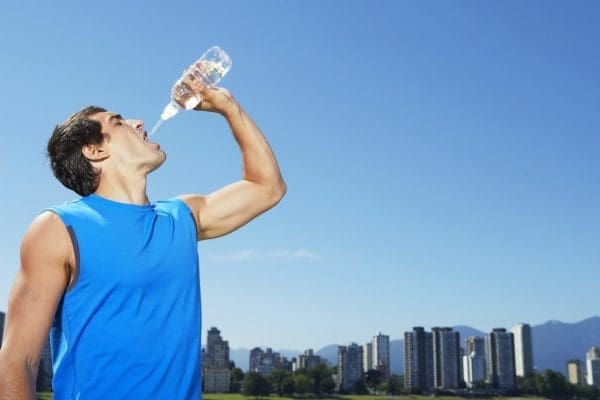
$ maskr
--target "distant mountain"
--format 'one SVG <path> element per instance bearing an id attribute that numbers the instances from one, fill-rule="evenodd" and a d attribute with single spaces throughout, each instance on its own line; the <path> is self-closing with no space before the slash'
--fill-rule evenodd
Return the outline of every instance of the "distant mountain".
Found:
<path id="1" fill-rule="evenodd" d="M 323 359 L 327 361 L 330 365 L 337 365 L 337 354 L 339 345 L 337 344 L 333 344 L 326 346 L 314 353 L 319 356 Z"/>
<path id="2" fill-rule="evenodd" d="M 534 358 L 534 364 L 539 371 L 546 369 L 552 369 L 566 374 L 566 361 L 570 359 L 576 359 L 585 360 L 585 353 L 593 346 L 600 346 L 600 317 L 596 316 L 576 323 L 565 323 L 558 321 L 549 321 L 541 325 L 532 327 L 532 334 Z"/>
<path id="3" fill-rule="evenodd" d="M 537 370 L 551 369 L 565 374 L 566 360 L 575 359 L 585 360 L 585 353 L 593 346 L 600 346 L 600 317 L 596 316 L 576 323 L 565 323 L 558 321 L 549 321 L 541 325 L 532 326 L 532 334 L 534 358 L 534 364 Z M 403 375 L 404 343 L 403 339 L 390 340 L 391 373 Z M 245 372 L 248 368 L 250 349 L 231 349 L 230 358 Z M 333 365 L 337 365 L 337 354 L 338 344 L 332 344 L 322 348 L 315 353 Z M 461 344 L 464 348 L 464 340 L 470 336 L 478 336 L 485 337 L 486 333 L 470 327 L 459 325 L 452 328 L 460 333 Z M 304 352 L 291 350 L 276 350 L 290 359 Z"/>
<path id="4" fill-rule="evenodd" d="M 486 333 L 483 332 L 473 328 L 466 326 L 455 326 L 454 325 L 453 330 L 458 331 L 460 334 L 461 341 L 461 345 L 464 345 L 464 342 L 466 338 L 473 336 L 485 337 Z"/>

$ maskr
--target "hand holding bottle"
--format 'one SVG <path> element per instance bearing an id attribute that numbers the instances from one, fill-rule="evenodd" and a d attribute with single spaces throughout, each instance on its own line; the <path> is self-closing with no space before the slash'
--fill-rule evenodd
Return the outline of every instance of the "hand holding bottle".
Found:
<path id="1" fill-rule="evenodd" d="M 204 53 L 201 58 L 184 71 L 182 76 L 178 79 L 171 91 L 171 100 L 164 109 L 159 120 L 151 130 L 150 135 L 155 133 L 163 121 L 170 119 L 181 110 L 188 110 L 192 109 L 218 112 L 225 114 L 227 109 L 226 104 L 231 102 L 234 98 L 226 91 L 217 96 L 211 96 L 211 100 L 202 105 L 203 95 L 200 91 L 200 87 L 203 91 L 206 86 L 213 88 L 231 68 L 232 63 L 231 59 L 227 53 L 217 46 L 213 46 Z M 225 90 L 216 88 L 213 90 Z"/>
<path id="2" fill-rule="evenodd" d="M 235 111 L 240 106 L 228 89 L 217 87 L 207 87 L 197 82 L 193 84 L 195 89 L 202 97 L 200 103 L 193 109 L 197 111 L 202 111 L 215 112 L 226 116 L 228 114 Z"/>

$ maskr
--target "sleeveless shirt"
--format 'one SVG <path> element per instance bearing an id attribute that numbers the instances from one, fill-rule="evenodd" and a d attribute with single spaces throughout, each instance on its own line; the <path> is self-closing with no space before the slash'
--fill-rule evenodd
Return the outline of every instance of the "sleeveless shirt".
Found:
<path id="1" fill-rule="evenodd" d="M 196 225 L 190 210 L 182 200 L 176 198 L 147 205 L 136 205 L 117 202 L 92 194 L 78 200 L 47 209 L 59 215 L 70 234 L 76 257 L 78 276 L 68 288 L 60 301 L 50 333 L 53 373 L 54 400 L 128 399 L 201 399 L 201 345 L 200 340 L 201 318 L 198 253 Z"/>

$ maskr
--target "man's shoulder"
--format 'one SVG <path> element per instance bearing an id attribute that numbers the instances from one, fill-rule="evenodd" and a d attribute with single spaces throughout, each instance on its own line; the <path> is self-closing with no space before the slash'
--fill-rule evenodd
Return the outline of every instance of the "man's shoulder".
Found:
<path id="1" fill-rule="evenodd" d="M 155 201 L 154 204 L 155 208 L 171 212 L 183 211 L 188 212 L 190 211 L 188 204 L 179 196 L 175 196 L 177 197 L 172 197 L 167 199 Z"/>
<path id="2" fill-rule="evenodd" d="M 71 200 L 63 203 L 50 206 L 46 208 L 43 212 L 44 213 L 48 212 L 56 214 L 64 220 L 71 216 L 80 216 L 89 213 L 92 209 L 89 204 L 85 200 L 85 198 L 78 198 L 80 199 Z"/>
<path id="3" fill-rule="evenodd" d="M 85 199 L 83 198 L 79 198 L 77 199 L 69 200 L 62 203 L 55 204 L 48 207 L 47 208 L 44 212 L 48 211 L 57 210 L 66 210 L 75 209 L 80 207 L 85 204 L 83 200 Z"/>
<path id="4" fill-rule="evenodd" d="M 60 216 L 53 212 L 46 210 L 39 214 L 33 221 L 27 230 L 23 238 L 22 245 L 22 254 L 33 253 L 38 253 L 42 250 L 45 253 L 51 252 L 47 249 L 53 249 L 57 251 L 63 250 L 63 247 L 68 244 L 68 234 L 63 221 Z"/>

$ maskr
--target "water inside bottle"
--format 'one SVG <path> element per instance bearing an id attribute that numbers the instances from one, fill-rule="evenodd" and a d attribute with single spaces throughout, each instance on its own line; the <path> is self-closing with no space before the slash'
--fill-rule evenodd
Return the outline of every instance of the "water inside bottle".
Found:
<path id="1" fill-rule="evenodd" d="M 203 98 L 197 91 L 197 85 L 200 84 L 204 86 L 216 85 L 229 70 L 225 68 L 221 64 L 210 60 L 199 60 L 187 70 L 181 78 L 177 81 L 172 90 L 171 97 L 171 102 L 165 108 L 160 118 L 153 127 L 149 134 L 150 137 L 158 130 L 162 123 L 173 116 L 182 108 L 186 110 L 192 109 L 198 105 Z"/>

